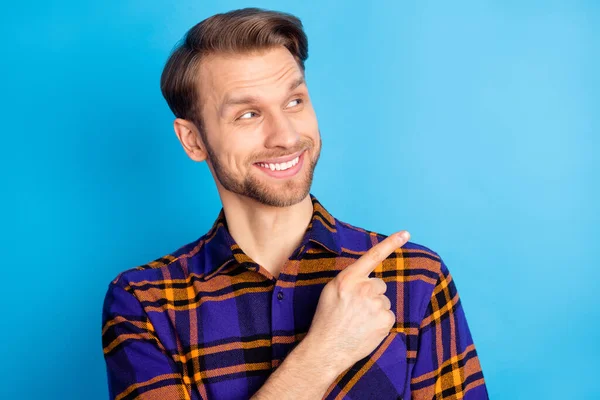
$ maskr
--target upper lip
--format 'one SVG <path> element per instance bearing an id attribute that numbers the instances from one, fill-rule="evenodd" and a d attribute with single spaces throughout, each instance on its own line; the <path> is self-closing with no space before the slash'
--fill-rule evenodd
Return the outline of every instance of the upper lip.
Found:
<path id="1" fill-rule="evenodd" d="M 288 162 L 293 160 L 302 154 L 305 150 L 303 150 L 299 152 L 294 154 L 277 158 L 257 162 L 257 164 L 259 163 L 276 164 Z"/>

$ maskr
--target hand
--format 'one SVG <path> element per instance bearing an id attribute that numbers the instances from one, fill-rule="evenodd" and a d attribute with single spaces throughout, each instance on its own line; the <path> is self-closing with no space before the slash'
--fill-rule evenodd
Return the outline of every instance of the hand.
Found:
<path id="1" fill-rule="evenodd" d="M 385 338 L 396 321 L 396 315 L 390 310 L 391 302 L 384 294 L 387 288 L 383 280 L 378 278 L 369 278 L 369 274 L 391 254 L 409 240 L 410 234 L 406 231 L 400 231 L 388 237 L 370 249 L 354 263 L 348 266 L 326 285 L 322 291 L 310 329 L 303 341 L 305 346 L 326 365 L 341 373 L 361 359 L 369 355 Z"/>

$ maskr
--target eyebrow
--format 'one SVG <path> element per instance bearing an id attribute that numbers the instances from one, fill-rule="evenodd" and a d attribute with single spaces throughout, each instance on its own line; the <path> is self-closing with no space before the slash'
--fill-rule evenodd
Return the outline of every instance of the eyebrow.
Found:
<path id="1" fill-rule="evenodd" d="M 221 114 L 223 114 L 224 110 L 228 107 L 235 105 L 246 104 L 255 104 L 259 102 L 257 97 L 249 95 L 251 96 L 233 97 L 227 97 L 223 103 L 221 107 Z M 304 76 L 300 76 L 292 81 L 288 87 L 288 91 L 292 91 L 300 86 L 306 82 Z"/>

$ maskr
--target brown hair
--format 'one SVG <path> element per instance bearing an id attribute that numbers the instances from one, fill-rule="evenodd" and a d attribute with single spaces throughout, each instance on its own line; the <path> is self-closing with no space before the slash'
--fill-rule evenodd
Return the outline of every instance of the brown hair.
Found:
<path id="1" fill-rule="evenodd" d="M 304 63 L 308 56 L 308 42 L 300 19 L 290 14 L 256 8 L 244 8 L 213 16 L 202 21 L 191 28 L 170 55 L 162 72 L 160 84 L 163 96 L 176 117 L 192 121 L 203 135 L 199 96 L 198 76 L 200 61 L 206 55 L 220 52 L 227 53 L 245 53 L 281 45 L 285 46 L 295 58 L 303 72 Z"/>

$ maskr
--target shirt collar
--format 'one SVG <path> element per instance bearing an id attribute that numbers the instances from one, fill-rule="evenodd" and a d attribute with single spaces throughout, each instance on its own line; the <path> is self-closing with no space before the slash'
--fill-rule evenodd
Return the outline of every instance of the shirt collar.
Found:
<path id="1" fill-rule="evenodd" d="M 341 247 L 339 227 L 340 227 L 338 222 L 323 206 L 314 195 L 310 194 L 313 205 L 313 214 L 305 236 L 305 240 L 307 239 L 323 247 L 333 253 L 340 255 L 341 253 Z"/>
<path id="2" fill-rule="evenodd" d="M 217 218 L 209 231 L 205 236 L 204 251 L 204 264 L 205 278 L 208 278 L 215 274 L 234 261 L 240 264 L 245 264 L 256 269 L 256 264 L 242 250 L 237 244 L 229 232 L 223 208 L 221 208 Z M 340 255 L 341 249 L 339 230 L 339 223 L 323 206 L 314 195 L 310 194 L 311 199 L 313 206 L 313 213 L 300 247 L 310 242 L 314 243 L 328 251 Z"/>

